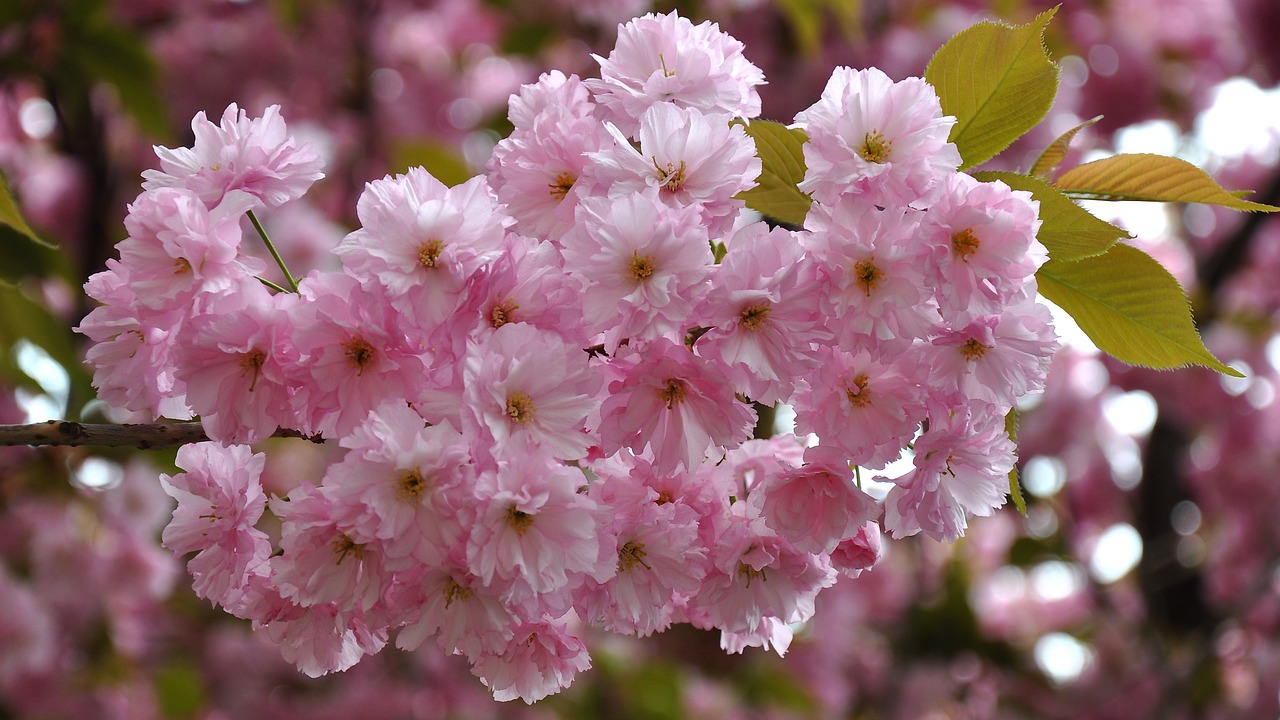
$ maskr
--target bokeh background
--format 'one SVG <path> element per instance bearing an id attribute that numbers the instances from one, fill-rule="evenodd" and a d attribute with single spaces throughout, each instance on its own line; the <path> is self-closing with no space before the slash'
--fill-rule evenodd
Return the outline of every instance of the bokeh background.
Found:
<path id="1" fill-rule="evenodd" d="M 387 650 L 342 674 L 311 681 L 246 626 L 194 598 L 181 560 L 158 545 L 171 508 L 155 477 L 172 469 L 173 453 L 0 446 L 0 718 L 668 718 L 1277 718 L 1280 705 L 1280 220 L 1212 208 L 1094 203 L 1090 209 L 1123 225 L 1184 284 L 1209 349 L 1248 376 L 1231 380 L 1197 368 L 1157 374 L 1101 357 L 1068 323 L 1044 394 L 1027 401 L 1018 435 L 1027 515 L 1008 509 L 973 523 L 966 538 L 945 547 L 920 538 L 889 542 L 882 565 L 819 595 L 816 619 L 801 628 L 785 659 L 757 649 L 726 656 L 716 635 L 680 627 L 646 640 L 591 634 L 594 666 L 567 691 L 534 706 L 495 703 L 458 657 Z M 255 114 L 278 102 L 292 129 L 324 150 L 327 177 L 304 199 L 269 214 L 267 226 L 295 272 L 334 265 L 330 249 L 355 226 L 355 201 L 365 182 L 418 164 L 451 183 L 478 172 L 507 130 L 506 97 L 547 69 L 594 76 L 593 52 L 607 56 L 620 22 L 643 12 L 676 9 L 697 21 L 710 18 L 746 44 L 746 56 L 765 71 L 764 116 L 786 122 L 816 100 L 834 65 L 878 66 L 896 79 L 919 74 L 940 43 L 977 20 L 1027 21 L 1054 4 L 1037 0 L 704 0 L 6 0 L 0 7 L 0 168 L 28 223 L 57 249 L 42 248 L 0 227 L 0 424 L 64 417 L 89 421 L 148 421 L 114 413 L 94 399 L 73 327 L 89 308 L 79 285 L 111 256 L 154 144 L 188 145 L 190 117 L 238 103 Z M 1058 101 L 1044 123 L 997 161 L 1003 169 L 1025 169 L 1055 136 L 1091 117 L 1104 117 L 1077 137 L 1067 165 L 1122 151 L 1175 154 L 1206 168 L 1227 188 L 1254 189 L 1257 202 L 1280 203 L 1280 4 L 1272 0 L 1067 0 L 1048 30 L 1047 46 L 1063 68 Z M 274 442 L 265 481 L 275 493 L 320 477 L 327 449 L 282 439 Z"/>

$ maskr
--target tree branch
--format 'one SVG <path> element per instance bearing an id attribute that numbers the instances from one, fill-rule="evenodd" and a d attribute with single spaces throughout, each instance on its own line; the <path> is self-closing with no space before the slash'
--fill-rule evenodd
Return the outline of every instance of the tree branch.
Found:
<path id="1" fill-rule="evenodd" d="M 207 441 L 208 437 L 199 422 L 156 423 L 152 424 L 91 424 L 67 421 L 51 420 L 43 423 L 24 425 L 0 425 L 0 446 L 86 446 L 135 447 L 141 449 L 159 449 Z M 309 436 L 295 430 L 278 429 L 271 437 L 305 438 L 315 443 L 324 443 L 324 438 L 318 435 Z"/>

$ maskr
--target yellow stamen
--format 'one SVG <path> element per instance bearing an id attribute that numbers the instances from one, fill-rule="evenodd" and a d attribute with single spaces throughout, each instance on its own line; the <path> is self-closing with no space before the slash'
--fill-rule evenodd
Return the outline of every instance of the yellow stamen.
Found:
<path id="1" fill-rule="evenodd" d="M 961 352 L 967 361 L 973 361 L 982 358 L 987 350 L 992 346 L 986 346 L 974 338 L 970 338 L 961 348 Z"/>
<path id="2" fill-rule="evenodd" d="M 771 304 L 766 302 L 762 302 L 746 306 L 741 312 L 739 323 L 741 327 L 753 331 L 759 331 L 768 317 L 771 311 Z"/>
<path id="3" fill-rule="evenodd" d="M 866 260 L 857 262 L 854 267 L 854 274 L 856 281 L 864 290 L 866 296 L 870 297 L 871 293 L 877 287 L 878 283 L 884 276 L 884 272 L 875 264 L 873 259 Z"/>
<path id="4" fill-rule="evenodd" d="M 630 274 L 633 280 L 640 281 L 646 280 L 652 276 L 656 269 L 654 262 L 647 256 L 640 256 L 635 252 L 629 262 Z"/>
<path id="5" fill-rule="evenodd" d="M 505 413 L 508 417 L 517 422 L 523 424 L 527 424 L 532 421 L 536 409 L 530 398 L 526 393 L 520 392 L 515 392 L 508 397 L 506 403 Z"/>
<path id="6" fill-rule="evenodd" d="M 633 541 L 629 541 L 619 550 L 618 569 L 619 572 L 629 573 L 638 565 L 645 567 L 647 569 L 653 569 L 643 559 L 648 555 L 644 548 L 643 544 Z"/>
<path id="7" fill-rule="evenodd" d="M 851 404 L 859 408 L 866 407 L 871 401 L 871 394 L 867 387 L 869 383 L 869 377 L 865 374 L 860 374 L 853 379 L 853 387 L 846 389 L 846 395 Z"/>
<path id="8" fill-rule="evenodd" d="M 368 342 L 361 337 L 357 337 L 347 341 L 342 344 L 344 354 L 352 364 L 358 368 L 358 375 L 362 375 L 363 371 L 375 358 L 375 350 Z"/>
<path id="9" fill-rule="evenodd" d="M 241 355 L 240 366 L 242 369 L 242 377 L 246 374 L 251 372 L 253 375 L 248 391 L 253 392 L 261 370 L 267 356 L 262 350 L 254 349 Z"/>
<path id="10" fill-rule="evenodd" d="M 863 144 L 857 149 L 860 156 L 868 162 L 882 164 L 888 161 L 892 145 L 891 141 L 887 140 L 879 131 L 874 130 L 865 134 Z"/>
<path id="11" fill-rule="evenodd" d="M 397 479 L 397 497 L 406 504 L 413 504 L 423 495 L 427 488 L 427 482 L 418 468 L 414 468 L 403 472 Z"/>
<path id="12" fill-rule="evenodd" d="M 508 524 L 515 529 L 517 535 L 523 536 L 533 522 L 534 516 L 519 510 L 513 505 L 508 511 L 507 518 Z"/>
<path id="13" fill-rule="evenodd" d="M 675 408 L 673 407 L 684 400 L 686 393 L 686 388 L 684 382 L 677 378 L 671 378 L 666 381 L 665 387 L 659 391 L 659 396 L 669 410 Z"/>
<path id="14" fill-rule="evenodd" d="M 435 268 L 439 258 L 444 248 L 444 243 L 439 239 L 432 238 L 419 245 L 417 254 L 419 266 L 425 268 Z"/>
<path id="15" fill-rule="evenodd" d="M 556 176 L 553 182 L 548 184 L 550 195 L 558 201 L 562 201 L 565 197 L 576 181 L 576 177 L 567 171 L 563 171 Z"/>
<path id="16" fill-rule="evenodd" d="M 957 232 L 952 235 L 952 247 L 955 254 L 965 261 L 979 249 L 981 242 L 970 227 Z"/>

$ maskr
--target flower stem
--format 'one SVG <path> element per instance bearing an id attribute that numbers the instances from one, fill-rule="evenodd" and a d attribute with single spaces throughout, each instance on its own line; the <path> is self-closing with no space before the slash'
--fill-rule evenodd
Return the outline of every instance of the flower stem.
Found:
<path id="1" fill-rule="evenodd" d="M 284 275 L 290 290 L 295 293 L 299 292 L 299 288 L 295 279 L 288 269 L 279 253 L 271 241 L 262 225 L 252 210 L 249 210 L 247 214 L 251 222 Z"/>

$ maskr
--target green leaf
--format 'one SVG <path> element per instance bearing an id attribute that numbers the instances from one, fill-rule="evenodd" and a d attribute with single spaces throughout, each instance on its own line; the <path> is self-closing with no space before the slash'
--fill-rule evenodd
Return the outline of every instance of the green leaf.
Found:
<path id="1" fill-rule="evenodd" d="M 1021 490 L 1018 468 L 1016 463 L 1008 475 L 1011 500 L 1021 515 L 1026 516 L 1026 502 Z M 1010 440 L 1016 445 L 1017 441 L 1018 412 L 1015 407 L 1007 413 L 1005 419 L 1005 430 Z"/>
<path id="2" fill-rule="evenodd" d="M 990 22 L 979 23 L 957 34 L 936 52 L 925 71 L 925 78 L 937 91 L 944 114 L 955 116 L 958 120 L 950 135 L 962 157 L 962 169 L 975 166 L 993 157 L 1033 127 L 1045 116 L 1052 104 L 1057 91 L 1058 69 L 1048 56 L 1042 43 L 1045 26 L 1058 10 L 1054 8 L 1043 13 L 1028 25 L 1012 26 Z"/>
<path id="3" fill-rule="evenodd" d="M 9 192 L 7 181 L 2 172 L 0 172 L 0 222 L 14 229 L 36 243 L 51 248 L 56 247 L 38 237 L 28 225 L 22 216 L 13 197 Z"/>
<path id="4" fill-rule="evenodd" d="M 456 186 L 468 180 L 475 175 L 464 159 L 450 145 L 430 140 L 415 140 L 398 143 L 393 151 L 393 173 L 405 173 L 410 167 L 421 166 L 448 187 Z"/>
<path id="5" fill-rule="evenodd" d="M 1275 212 L 1280 210 L 1274 206 L 1246 201 L 1221 187 L 1203 170 L 1181 159 L 1152 154 L 1121 154 L 1075 167 L 1063 173 L 1054 183 L 1062 192 L 1085 199 L 1199 203 L 1217 205 L 1243 211 Z"/>
<path id="6" fill-rule="evenodd" d="M 1051 258 L 1061 261 L 1071 261 L 1104 253 L 1120 239 L 1131 237 L 1127 232 L 1096 217 L 1064 194 L 1038 178 L 1010 172 L 980 172 L 973 175 L 981 181 L 1000 180 L 1016 190 L 1029 191 L 1040 204 L 1039 212 L 1042 224 L 1037 237 L 1046 247 Z"/>
<path id="7" fill-rule="evenodd" d="M 169 660 L 155 672 L 153 679 L 157 703 L 162 717 L 176 720 L 194 717 L 203 709 L 207 701 L 199 672 L 191 663 L 185 660 Z"/>
<path id="8" fill-rule="evenodd" d="M 1107 253 L 1073 261 L 1049 260 L 1037 273 L 1040 293 L 1071 315 L 1099 349 L 1126 363 L 1153 368 L 1168 369 L 1194 364 L 1210 368 L 1224 374 L 1240 377 L 1240 373 L 1222 363 L 1206 349 L 1193 324 L 1187 299 L 1175 278 L 1149 255 L 1129 245 L 1117 244 Z"/>
<path id="9" fill-rule="evenodd" d="M 1035 162 L 1028 174 L 1037 177 L 1046 178 L 1061 162 L 1065 158 L 1071 142 L 1076 135 L 1084 129 L 1099 122 L 1103 118 L 1101 114 L 1074 127 L 1061 135 L 1046 148 Z"/>
<path id="10" fill-rule="evenodd" d="M 814 55 L 821 46 L 824 34 L 828 27 L 828 13 L 833 13 L 845 37 L 852 37 L 856 34 L 861 11 L 861 0 L 776 0 L 775 5 L 785 17 L 792 30 L 797 45 L 802 52 L 808 55 Z"/>
<path id="11" fill-rule="evenodd" d="M 59 253 L 57 246 L 43 239 L 31 229 L 23 217 L 8 189 L 4 176 L 0 173 L 0 259 L 0 281 L 12 283 L 26 277 L 45 277 L 63 269 L 65 262 Z"/>
<path id="12" fill-rule="evenodd" d="M 806 169 L 803 153 L 803 145 L 809 139 L 802 129 L 791 129 L 775 121 L 755 120 L 744 126 L 745 132 L 755 140 L 758 156 L 762 162 L 762 171 L 756 187 L 738 194 L 748 207 L 772 219 L 798 226 L 803 224 L 812 200 L 796 186 L 804 177 Z"/>

